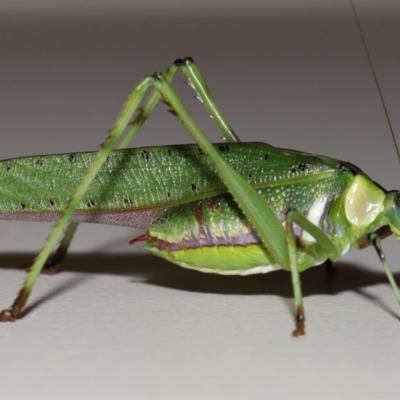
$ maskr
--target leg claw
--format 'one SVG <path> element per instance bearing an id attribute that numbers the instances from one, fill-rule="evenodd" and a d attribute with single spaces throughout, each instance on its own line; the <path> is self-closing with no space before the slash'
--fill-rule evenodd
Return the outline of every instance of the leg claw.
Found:
<path id="1" fill-rule="evenodd" d="M 304 321 L 297 321 L 296 325 L 296 329 L 292 332 L 292 336 L 297 337 L 305 335 L 305 325 Z"/>
<path id="2" fill-rule="evenodd" d="M 0 322 L 14 322 L 16 319 L 16 315 L 13 309 L 5 309 L 0 312 Z"/>

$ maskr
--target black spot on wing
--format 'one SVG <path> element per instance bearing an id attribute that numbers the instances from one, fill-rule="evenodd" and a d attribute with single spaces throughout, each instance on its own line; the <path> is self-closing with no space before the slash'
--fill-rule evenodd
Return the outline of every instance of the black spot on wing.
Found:
<path id="1" fill-rule="evenodd" d="M 295 166 L 292 167 L 291 172 L 294 173 L 298 172 L 299 171 L 303 172 L 309 169 L 310 165 L 309 163 L 298 162 Z"/>
<path id="2" fill-rule="evenodd" d="M 218 148 L 221 153 L 225 152 L 230 150 L 229 146 L 227 145 L 219 145 Z"/>
<path id="3" fill-rule="evenodd" d="M 149 160 L 149 152 L 145 150 L 144 149 L 141 153 L 141 155 L 146 162 L 150 161 Z"/>

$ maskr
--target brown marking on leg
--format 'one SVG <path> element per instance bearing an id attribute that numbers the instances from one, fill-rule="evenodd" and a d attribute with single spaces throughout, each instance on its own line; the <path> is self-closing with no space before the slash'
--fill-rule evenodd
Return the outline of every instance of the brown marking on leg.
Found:
<path id="1" fill-rule="evenodd" d="M 305 318 L 304 313 L 302 308 L 297 308 L 296 311 L 296 327 L 294 331 L 292 332 L 292 336 L 297 337 L 304 335 L 305 335 Z"/>
<path id="2" fill-rule="evenodd" d="M 0 322 L 15 322 L 16 318 L 16 315 L 12 308 L 7 309 L 3 310 L 0 313 Z"/>
<path id="3" fill-rule="evenodd" d="M 21 313 L 29 296 L 30 292 L 30 290 L 28 290 L 25 286 L 23 287 L 22 287 L 17 296 L 14 302 L 10 308 L 1 311 L 0 314 L 0 322 L 14 322 Z"/>
<path id="4" fill-rule="evenodd" d="M 61 246 L 57 248 L 57 249 L 49 258 L 43 267 L 43 268 L 40 273 L 46 275 L 53 275 L 57 274 L 60 270 L 63 262 L 66 256 L 68 250 L 69 249 Z M 31 272 L 31 266 L 24 268 L 27 273 Z"/>

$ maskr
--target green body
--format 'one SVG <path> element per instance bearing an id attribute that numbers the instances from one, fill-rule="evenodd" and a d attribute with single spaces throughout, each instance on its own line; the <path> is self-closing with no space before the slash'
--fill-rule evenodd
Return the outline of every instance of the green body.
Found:
<path id="1" fill-rule="evenodd" d="M 300 272 L 327 259 L 336 260 L 353 245 L 360 248 L 370 244 L 375 247 L 399 303 L 400 293 L 380 246 L 380 239 L 392 233 L 400 237 L 400 192 L 386 192 L 351 165 L 327 158 L 274 148 L 263 144 L 242 144 L 214 100 L 202 75 L 193 60 L 188 58 L 175 60 L 165 72 L 143 78 L 130 93 L 99 152 L 29 157 L 0 162 L 0 219 L 57 221 L 45 244 L 33 263 L 30 272 L 12 305 L 0 312 L 0 321 L 14 321 L 21 313 L 40 272 L 60 263 L 64 258 L 79 221 L 114 224 L 144 228 L 148 232 L 132 242 L 145 241 L 150 251 L 184 267 L 224 274 L 264 273 L 280 268 L 290 271 L 294 295 L 296 326 L 293 336 L 304 335 L 305 317 L 301 293 Z M 127 147 L 162 98 L 198 145 L 194 146 L 175 146 L 112 151 Z M 221 132 L 226 144 L 213 145 L 191 116 L 170 83 L 178 69 L 184 74 Z M 64 231 L 64 236 L 52 258 L 51 252 Z"/>
<path id="2" fill-rule="evenodd" d="M 73 221 L 106 223 L 142 228 L 148 231 L 146 248 L 158 255 L 182 266 L 208 272 L 231 274 L 265 273 L 282 267 L 275 262 L 234 200 L 202 151 L 196 145 L 183 145 L 122 150 L 112 152 L 79 203 L 72 218 Z M 387 223 L 383 214 L 384 192 L 358 171 L 344 163 L 328 158 L 279 149 L 263 144 L 228 144 L 214 145 L 223 158 L 258 191 L 285 226 L 286 212 L 290 209 L 298 210 L 326 234 L 331 239 L 339 254 L 346 252 L 360 237 Z M 69 154 L 18 158 L 0 162 L 0 219 L 53 221 L 58 219 L 72 193 L 93 161 L 96 153 Z M 310 234 L 295 225 L 299 271 L 321 263 L 329 256 Z M 375 204 L 375 212 L 363 214 L 367 202 L 369 211 Z M 351 199 L 357 196 L 357 207 L 351 206 Z"/>

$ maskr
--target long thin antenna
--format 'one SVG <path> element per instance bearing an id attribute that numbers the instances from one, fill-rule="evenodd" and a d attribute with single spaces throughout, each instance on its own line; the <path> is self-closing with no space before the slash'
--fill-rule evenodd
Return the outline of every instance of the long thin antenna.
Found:
<path id="1" fill-rule="evenodd" d="M 352 8 L 353 13 L 358 29 L 367 57 L 374 79 L 384 111 L 386 118 L 396 150 L 398 159 L 400 163 L 400 152 L 389 115 L 380 86 L 371 57 L 369 51 L 363 31 L 353 0 L 349 0 Z"/>

